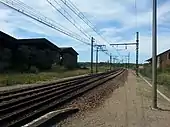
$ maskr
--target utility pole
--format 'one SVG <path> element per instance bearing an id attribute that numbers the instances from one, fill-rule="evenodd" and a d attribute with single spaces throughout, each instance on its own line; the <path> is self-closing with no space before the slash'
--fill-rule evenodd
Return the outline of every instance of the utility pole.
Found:
<path id="1" fill-rule="evenodd" d="M 119 64 L 117 63 L 116 62 L 118 56 L 112 56 L 113 58 L 113 63 L 114 67 L 113 65 L 114 68 L 119 67 Z"/>
<path id="2" fill-rule="evenodd" d="M 138 63 L 139 51 L 139 32 L 136 32 L 136 75 L 139 76 L 139 67 Z"/>
<path id="3" fill-rule="evenodd" d="M 153 108 L 157 108 L 157 57 L 156 59 L 157 55 L 157 0 L 153 0 L 153 17 L 152 21 L 153 19 L 152 30 L 152 78 L 153 94 Z"/>
<path id="4" fill-rule="evenodd" d="M 106 45 L 94 45 L 96 48 L 96 73 L 98 73 L 98 52 L 101 51 L 108 51 L 102 48 L 106 47 Z"/>
<path id="5" fill-rule="evenodd" d="M 99 47 L 96 47 L 96 73 L 98 73 L 98 55 Z"/>
<path id="6" fill-rule="evenodd" d="M 128 56 L 129 58 L 128 54 L 126 57 L 125 55 L 125 68 L 128 69 Z"/>
<path id="7" fill-rule="evenodd" d="M 124 59 L 122 59 L 122 67 L 125 68 Z"/>
<path id="8" fill-rule="evenodd" d="M 128 69 L 127 68 L 127 56 L 125 56 L 124 59 L 124 68 Z"/>
<path id="9" fill-rule="evenodd" d="M 93 48 L 94 42 L 94 38 L 92 36 L 91 41 L 91 74 L 93 74 Z"/>
<path id="10" fill-rule="evenodd" d="M 110 71 L 112 68 L 112 54 L 110 52 Z"/>
<path id="11" fill-rule="evenodd" d="M 113 70 L 116 66 L 115 59 L 113 56 Z"/>
<path id="12" fill-rule="evenodd" d="M 128 58 L 128 70 L 130 67 L 130 53 L 129 51 Z"/>

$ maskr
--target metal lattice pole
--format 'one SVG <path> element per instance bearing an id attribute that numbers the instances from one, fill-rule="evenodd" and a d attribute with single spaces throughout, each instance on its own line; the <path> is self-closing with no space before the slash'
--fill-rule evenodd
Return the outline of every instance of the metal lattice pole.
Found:
<path id="1" fill-rule="evenodd" d="M 112 54 L 110 54 L 110 71 L 112 68 Z"/>
<path id="2" fill-rule="evenodd" d="M 98 47 L 96 47 L 96 73 L 98 73 Z"/>
<path id="3" fill-rule="evenodd" d="M 94 41 L 94 38 L 92 36 L 91 41 L 91 74 L 93 74 L 93 47 L 94 43 L 93 45 Z"/>
<path id="4" fill-rule="evenodd" d="M 128 58 L 128 70 L 130 67 L 130 53 L 129 51 Z"/>
<path id="5" fill-rule="evenodd" d="M 136 32 L 136 74 L 138 77 L 139 71 L 139 67 L 138 63 L 139 55 L 139 32 Z"/>

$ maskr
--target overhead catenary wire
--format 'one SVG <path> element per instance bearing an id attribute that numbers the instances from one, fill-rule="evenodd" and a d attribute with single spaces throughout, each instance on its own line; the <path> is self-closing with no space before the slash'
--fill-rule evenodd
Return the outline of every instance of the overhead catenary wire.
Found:
<path id="1" fill-rule="evenodd" d="M 89 19 L 88 21 L 88 19 L 75 5 L 69 0 L 59 0 L 62 1 L 71 11 L 83 21 L 98 35 L 107 43 L 110 45 L 111 42 L 109 41 L 101 35 L 101 33 L 97 31 L 97 30 L 91 22 Z M 119 56 L 121 56 L 121 54 L 116 50 Z M 109 55 L 109 54 L 110 53 L 106 54 Z"/>
<path id="2" fill-rule="evenodd" d="M 25 15 L 28 17 L 29 17 L 41 23 L 58 31 L 59 32 L 64 34 L 68 36 L 84 43 L 88 45 L 90 45 L 89 40 L 85 38 L 84 38 L 76 33 L 72 31 L 67 29 L 55 21 L 43 15 L 31 7 L 18 0 L 0 0 L 1 3 Z"/>
<path id="3" fill-rule="evenodd" d="M 92 21 L 89 21 L 87 17 L 73 4 L 70 0 L 64 0 L 66 1 L 63 0 L 59 0 L 61 1 L 76 15 L 86 23 L 92 30 L 96 33 L 104 40 L 109 44 L 110 44 L 97 30 L 91 22 Z M 72 7 L 70 6 L 71 5 L 72 5 Z M 70 3 L 70 5 L 69 4 Z"/>
<path id="4" fill-rule="evenodd" d="M 79 25 L 78 27 L 77 23 L 70 14 L 66 11 L 65 10 L 56 0 L 46 0 L 49 4 L 63 16 L 65 17 L 63 18 L 65 18 L 73 25 L 84 35 L 89 39 L 92 37 L 86 33 L 86 31 Z M 57 8 L 54 4 L 55 4 L 59 5 L 60 9 Z M 63 9 L 63 13 L 62 11 Z"/>
<path id="5" fill-rule="evenodd" d="M 78 24 L 70 14 L 59 4 L 60 3 L 55 0 L 47 0 L 48 3 L 56 10 L 70 22 L 79 30 L 87 37 L 90 37 L 91 39 L 91 35 L 90 35 L 84 32 L 87 32 L 79 25 Z M 105 52 L 103 51 L 106 55 L 110 55 L 109 54 L 106 50 Z M 55 4 L 59 5 L 60 9 L 57 8 Z M 62 9 L 63 11 L 64 12 L 61 11 Z"/>
<path id="6" fill-rule="evenodd" d="M 15 10 L 19 12 L 20 13 L 24 14 L 24 15 L 41 23 L 49 27 L 50 27 L 55 30 L 77 40 L 84 43 L 88 45 L 90 45 L 88 38 L 83 37 L 80 35 L 72 31 L 67 28 L 66 28 L 55 21 L 43 15 L 39 12 L 33 8 L 18 0 L 0 0 L 1 3 L 9 7 L 10 8 Z M 110 54 L 109 55 L 108 51 L 105 51 L 104 53 L 109 56 Z"/>
<path id="7" fill-rule="evenodd" d="M 16 7 L 20 7 L 17 9 L 22 9 L 17 11 L 22 11 L 23 13 L 26 12 L 26 13 L 29 12 L 29 14 L 33 15 L 31 16 L 35 16 L 39 19 L 42 20 L 43 19 L 47 21 L 48 23 L 52 25 L 51 23 L 54 23 L 60 27 L 64 30 L 70 32 L 68 33 L 72 33 L 72 31 L 71 31 L 65 27 L 51 19 L 48 18 L 40 13 L 40 12 L 29 6 L 28 6 L 21 1 L 15 0 L 13 0 L 11 1 L 14 6 L 14 4 L 18 6 Z M 5 0 L 9 2 L 8 3 L 10 2 L 7 0 Z M 75 32 L 74 34 L 76 34 Z"/>

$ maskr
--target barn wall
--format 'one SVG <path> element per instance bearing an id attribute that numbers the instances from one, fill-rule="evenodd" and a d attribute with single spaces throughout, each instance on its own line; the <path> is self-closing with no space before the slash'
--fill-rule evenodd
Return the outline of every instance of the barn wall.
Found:
<path id="1" fill-rule="evenodd" d="M 11 67 L 11 64 L 13 56 L 15 50 L 14 50 L 16 46 L 15 41 L 15 39 L 13 39 L 7 38 L 2 35 L 0 37 L 0 72 L 2 72 L 6 70 Z"/>
<path id="2" fill-rule="evenodd" d="M 59 64 L 60 60 L 60 54 L 58 50 L 52 50 L 47 48 L 49 47 L 47 47 L 43 49 L 42 49 L 40 45 L 29 45 L 30 44 L 25 45 L 11 42 L 4 40 L 0 39 L 0 66 L 1 64 L 0 68 L 0 72 L 2 72 L 9 69 L 9 68 L 12 69 L 12 68 L 15 69 L 19 67 L 20 67 L 22 66 L 17 66 L 18 64 L 18 62 L 23 65 L 25 65 L 24 63 L 22 64 L 23 61 L 20 58 L 20 54 L 17 54 L 18 50 L 18 48 L 24 46 L 35 49 L 36 52 L 47 50 L 49 50 L 49 54 L 51 54 L 49 58 L 48 56 L 49 59 L 53 60 L 53 63 L 58 64 Z M 42 54 L 37 54 L 44 59 L 45 57 L 47 57 Z M 46 61 L 42 62 L 42 64 L 46 63 L 44 62 Z M 40 57 L 39 59 L 41 59 Z M 39 47 L 40 46 L 40 49 Z"/>
<path id="3" fill-rule="evenodd" d="M 77 65 L 77 55 L 73 55 L 68 53 L 64 53 L 63 56 L 63 65 L 68 68 L 75 68 Z"/>
<path id="4" fill-rule="evenodd" d="M 160 58 L 160 68 L 164 69 L 169 66 L 170 66 L 170 61 L 169 54 L 170 56 L 170 51 L 168 52 L 167 52 L 161 55 Z"/>

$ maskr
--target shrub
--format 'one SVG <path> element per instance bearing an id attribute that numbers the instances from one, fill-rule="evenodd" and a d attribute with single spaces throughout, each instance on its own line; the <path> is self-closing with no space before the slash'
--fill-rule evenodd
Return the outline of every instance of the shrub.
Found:
<path id="1" fill-rule="evenodd" d="M 165 69 L 164 70 L 165 73 L 170 73 L 170 66 L 169 66 Z"/>
<path id="2" fill-rule="evenodd" d="M 163 85 L 164 85 L 170 88 L 170 74 L 166 73 L 161 73 L 163 74 L 159 74 L 158 77 L 158 84 Z"/>
<path id="3" fill-rule="evenodd" d="M 152 68 L 150 67 L 144 67 L 146 68 L 142 69 L 139 70 L 141 74 L 147 77 L 151 78 L 152 74 Z"/>
<path id="4" fill-rule="evenodd" d="M 38 73 L 39 71 L 39 69 L 35 66 L 31 66 L 29 70 L 30 73 Z"/>

